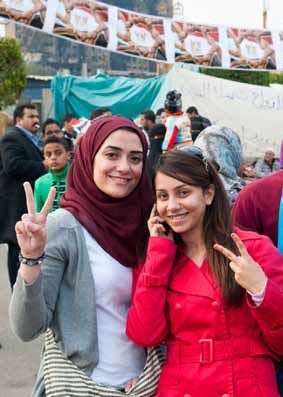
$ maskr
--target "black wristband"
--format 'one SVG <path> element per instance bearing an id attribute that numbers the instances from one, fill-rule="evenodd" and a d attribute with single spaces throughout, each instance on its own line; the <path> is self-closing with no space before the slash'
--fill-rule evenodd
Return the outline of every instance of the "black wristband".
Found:
<path id="1" fill-rule="evenodd" d="M 22 255 L 20 251 L 19 256 L 19 260 L 22 264 L 30 266 L 41 265 L 43 260 L 45 257 L 45 253 L 39 257 L 37 258 L 27 258 Z"/>

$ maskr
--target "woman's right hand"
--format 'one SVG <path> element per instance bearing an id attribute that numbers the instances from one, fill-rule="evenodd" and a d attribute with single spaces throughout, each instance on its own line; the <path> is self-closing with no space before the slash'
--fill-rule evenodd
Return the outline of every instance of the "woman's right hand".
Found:
<path id="1" fill-rule="evenodd" d="M 150 234 L 151 237 L 165 237 L 173 240 L 173 233 L 171 229 L 170 228 L 169 232 L 167 231 L 164 225 L 164 219 L 158 215 L 157 211 L 157 207 L 155 203 L 154 205 L 151 212 L 150 217 L 148 221 L 148 227 Z"/>
<path id="2" fill-rule="evenodd" d="M 41 211 L 36 213 L 35 202 L 32 188 L 29 182 L 25 182 L 23 186 L 25 191 L 27 208 L 28 212 L 22 216 L 21 221 L 17 222 L 15 227 L 17 239 L 23 257 L 35 259 L 43 255 L 46 243 L 46 221 L 56 195 L 56 189 L 53 187 L 51 188 L 47 199 Z"/>

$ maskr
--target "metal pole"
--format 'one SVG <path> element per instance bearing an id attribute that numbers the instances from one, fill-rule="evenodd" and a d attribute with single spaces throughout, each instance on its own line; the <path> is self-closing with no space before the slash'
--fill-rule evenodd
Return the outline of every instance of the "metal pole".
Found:
<path id="1" fill-rule="evenodd" d="M 263 29 L 266 29 L 267 25 L 268 5 L 268 4 L 267 0 L 263 0 Z"/>

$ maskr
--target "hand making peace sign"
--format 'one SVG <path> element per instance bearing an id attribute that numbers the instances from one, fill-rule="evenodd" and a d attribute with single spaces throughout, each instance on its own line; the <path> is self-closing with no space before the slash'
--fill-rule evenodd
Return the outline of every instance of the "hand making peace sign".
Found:
<path id="1" fill-rule="evenodd" d="M 25 181 L 24 186 L 28 213 L 22 216 L 21 221 L 17 222 L 15 227 L 17 239 L 21 250 L 22 255 L 26 258 L 39 258 L 43 254 L 46 243 L 46 220 L 54 201 L 56 194 L 56 189 L 53 187 L 51 188 L 47 199 L 41 211 L 38 213 L 35 208 L 35 202 L 31 184 Z"/>
<path id="2" fill-rule="evenodd" d="M 249 254 L 245 246 L 237 234 L 233 233 L 232 232 L 231 236 L 239 250 L 240 254 L 239 256 L 235 255 L 233 252 L 219 244 L 214 244 L 214 249 L 218 251 L 223 254 L 226 258 L 230 260 L 229 264 L 231 268 L 235 274 L 235 279 L 238 284 L 243 288 L 248 291 L 254 294 L 262 292 L 266 284 L 267 278 L 263 270 L 258 263 L 254 261 L 252 257 Z"/>

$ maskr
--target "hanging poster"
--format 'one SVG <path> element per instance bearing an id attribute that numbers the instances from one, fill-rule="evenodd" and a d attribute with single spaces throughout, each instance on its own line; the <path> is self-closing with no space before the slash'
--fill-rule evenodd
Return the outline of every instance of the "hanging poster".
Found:
<path id="1" fill-rule="evenodd" d="M 166 54 L 163 19 L 159 18 L 155 18 L 121 10 L 120 10 L 118 11 L 117 30 L 117 51 L 129 54 L 157 60 L 167 61 Z"/>
<path id="2" fill-rule="evenodd" d="M 250 69 L 259 69 L 276 70 L 276 64 L 275 49 L 274 51 L 272 36 L 270 31 L 241 29 L 233 28 L 227 28 L 227 33 L 228 49 L 230 57 L 230 63 L 229 67 L 233 68 Z"/>
<path id="3" fill-rule="evenodd" d="M 18 23 L 24 24 L 30 26 L 40 29 L 44 28 L 43 27 L 47 5 L 47 2 L 40 0 L 0 0 L 0 16 L 2 17 L 11 19 Z"/>
<path id="4" fill-rule="evenodd" d="M 102 47 L 107 47 L 109 38 L 108 15 L 108 7 L 92 1 L 85 0 L 81 1 L 71 0 L 59 0 L 58 3 L 54 28 L 53 33 L 57 35 L 63 36 L 86 43 L 90 45 L 94 45 Z"/>
<path id="5" fill-rule="evenodd" d="M 206 66 L 213 66 L 222 67 L 222 49 L 219 40 L 219 31 L 217 26 L 197 25 L 189 23 L 173 21 L 171 26 L 174 35 L 175 49 L 175 61 L 196 64 Z"/>

